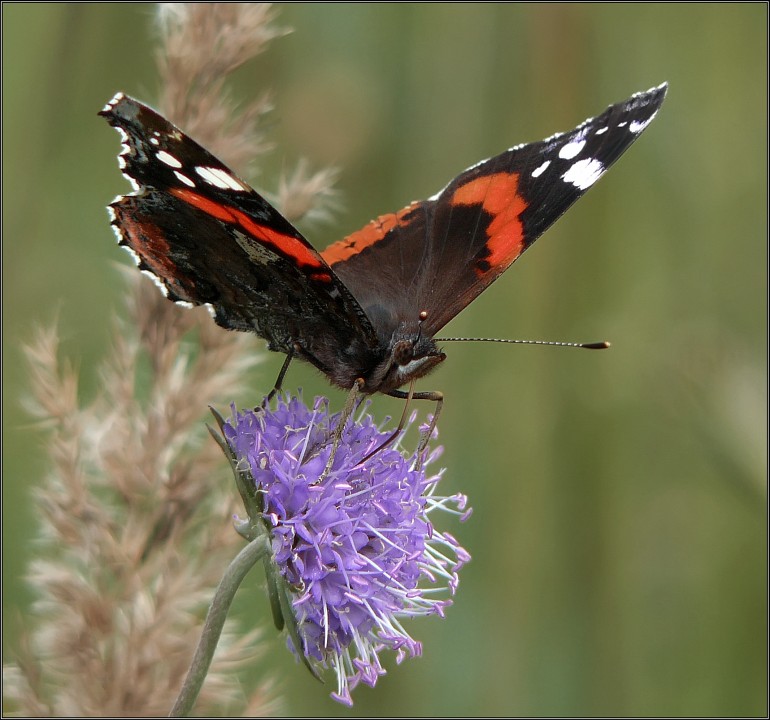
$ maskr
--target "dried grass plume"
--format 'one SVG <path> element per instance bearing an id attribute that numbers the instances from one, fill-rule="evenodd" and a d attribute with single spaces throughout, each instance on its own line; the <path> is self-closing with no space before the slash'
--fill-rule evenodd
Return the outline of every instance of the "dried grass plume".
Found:
<path id="1" fill-rule="evenodd" d="M 5 707 L 25 715 L 88 716 L 161 715 L 171 708 L 197 642 L 202 615 L 217 580 L 242 543 L 230 524 L 236 496 L 219 448 L 208 437 L 203 424 L 209 404 L 226 404 L 236 398 L 245 375 L 258 358 L 256 339 L 216 327 L 205 309 L 185 310 L 167 301 L 150 282 L 131 269 L 126 317 L 115 321 L 111 350 L 102 367 L 99 395 L 87 405 L 79 401 L 77 373 L 60 358 L 56 330 L 41 330 L 27 350 L 31 376 L 30 410 L 46 429 L 50 472 L 34 493 L 40 527 L 36 558 L 28 574 L 36 599 L 16 661 L 4 668 Z M 161 106 L 174 122 L 234 167 L 241 168 L 269 146 L 258 125 L 271 104 L 266 94 L 238 113 L 225 86 L 226 75 L 265 49 L 271 40 L 287 32 L 273 25 L 275 11 L 269 4 L 183 3 L 162 5 L 159 11 Z M 266 714 L 281 708 L 268 681 L 247 694 L 235 672 L 260 653 L 258 631 L 240 632 L 230 623 L 225 631 L 195 712 L 199 714 Z M 282 181 L 280 196 L 297 199 L 292 216 L 307 215 L 330 190 L 330 173 L 309 173 L 303 167 Z"/>

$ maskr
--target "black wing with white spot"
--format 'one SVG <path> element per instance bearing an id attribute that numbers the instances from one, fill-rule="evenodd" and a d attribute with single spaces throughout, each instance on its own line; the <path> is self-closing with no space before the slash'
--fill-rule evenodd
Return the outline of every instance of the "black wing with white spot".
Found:
<path id="1" fill-rule="evenodd" d="M 664 85 L 636 94 L 568 132 L 557 134 L 538 142 L 517 146 L 468 168 L 431 199 L 413 203 L 397 213 L 382 216 L 369 225 L 323 251 L 322 255 L 371 317 L 391 330 L 427 312 L 421 331 L 432 337 L 505 271 L 531 244 L 598 180 L 653 120 L 665 97 L 668 86 Z"/>
<path id="2" fill-rule="evenodd" d="M 100 112 L 124 139 L 119 161 L 123 173 L 132 183 L 135 193 L 117 198 L 109 208 L 120 244 L 130 250 L 140 268 L 150 274 L 172 301 L 211 306 L 216 322 L 227 329 L 252 331 L 268 340 L 270 349 L 296 354 L 314 364 L 334 381 L 349 389 L 364 368 L 340 364 L 339 346 L 356 350 L 352 355 L 367 363 L 378 348 L 376 336 L 363 310 L 319 254 L 285 218 L 221 162 L 152 109 L 120 93 Z"/>
<path id="3" fill-rule="evenodd" d="M 365 378 L 367 391 L 387 392 L 425 374 L 442 356 L 431 338 L 496 279 L 611 166 L 651 122 L 666 96 L 666 84 L 633 96 L 571 130 L 535 143 L 517 146 L 464 171 L 435 196 L 379 218 L 319 254 L 286 219 L 211 154 L 147 106 L 119 93 L 101 113 L 124 136 L 120 164 L 136 191 L 109 206 L 121 244 L 132 251 L 141 269 L 154 276 L 171 300 L 210 305 L 219 324 L 229 329 L 250 330 L 267 339 L 271 349 L 296 354 L 319 368 L 336 384 L 349 389 L 358 377 Z"/>
<path id="4" fill-rule="evenodd" d="M 599 179 L 604 173 L 631 145 L 652 121 L 665 98 L 667 87 L 665 83 L 648 91 L 635 94 L 625 101 L 608 107 L 600 116 L 586 120 L 572 131 L 555 135 L 543 141 L 512 149 L 509 163 L 520 164 L 520 189 L 528 205 L 521 215 L 527 247 L 538 237 Z"/>

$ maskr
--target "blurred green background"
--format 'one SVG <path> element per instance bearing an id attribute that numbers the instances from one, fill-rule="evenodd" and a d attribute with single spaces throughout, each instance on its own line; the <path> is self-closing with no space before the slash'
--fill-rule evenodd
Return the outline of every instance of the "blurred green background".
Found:
<path id="1" fill-rule="evenodd" d="M 282 5 L 279 23 L 295 29 L 237 75 L 237 93 L 249 100 L 271 86 L 276 103 L 271 136 L 279 147 L 259 168 L 258 184 L 273 188 L 279 170 L 300 158 L 340 166 L 344 208 L 330 225 L 308 231 L 319 248 L 366 223 L 370 218 L 432 194 L 466 166 L 512 145 L 568 129 L 634 92 L 669 80 L 670 94 L 655 122 L 616 167 L 510 271 L 449 326 L 452 335 L 613 341 L 605 353 L 482 345 L 450 345 L 448 361 L 421 386 L 444 391 L 447 400 L 440 424 L 447 490 L 468 492 L 475 512 L 467 524 L 450 529 L 473 554 L 446 620 L 418 621 L 409 627 L 424 643 L 424 656 L 390 669 L 375 690 L 357 689 L 352 715 L 767 715 L 767 330 L 767 6 L 763 4 L 502 5 L 458 4 Z M 58 316 L 66 352 L 81 368 L 84 397 L 91 397 L 123 287 L 114 265 L 129 259 L 116 248 L 103 205 L 128 187 L 116 169 L 118 137 L 95 113 L 119 89 L 154 103 L 157 88 L 150 4 L 3 4 L 3 607 L 5 656 L 16 637 L 15 618 L 31 600 L 21 577 L 31 556 L 35 520 L 28 495 L 46 469 L 41 438 L 19 406 L 28 384 L 19 349 L 35 327 Z M 292 660 L 277 636 L 273 648 L 291 715 L 348 714 Z M 307 367 L 294 364 L 287 384 L 343 400 Z M 271 354 L 254 380 L 254 399 L 270 387 L 283 357 Z M 258 596 L 247 617 L 267 621 L 267 602 Z M 381 397 L 374 412 L 398 414 L 401 403 Z"/>

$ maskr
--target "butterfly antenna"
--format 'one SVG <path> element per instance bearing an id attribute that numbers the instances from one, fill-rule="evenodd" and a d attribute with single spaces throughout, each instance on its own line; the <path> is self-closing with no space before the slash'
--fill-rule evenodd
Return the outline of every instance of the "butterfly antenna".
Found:
<path id="1" fill-rule="evenodd" d="M 601 349 L 606 349 L 610 347 L 610 343 L 606 341 L 586 343 L 581 343 L 554 341 L 532 340 L 509 339 L 487 338 L 451 338 L 436 338 L 436 342 L 489 342 L 515 344 L 540 345 L 563 347 L 571 347 L 598 350 Z"/>

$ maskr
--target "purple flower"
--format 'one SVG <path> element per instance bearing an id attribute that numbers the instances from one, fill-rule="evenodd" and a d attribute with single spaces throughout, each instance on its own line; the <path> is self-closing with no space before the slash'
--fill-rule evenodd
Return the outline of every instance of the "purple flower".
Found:
<path id="1" fill-rule="evenodd" d="M 242 411 L 224 426 L 225 437 L 242 465 L 245 461 L 262 497 L 262 516 L 269 530 L 275 567 L 290 591 L 291 605 L 304 659 L 335 670 L 338 679 L 334 699 L 352 706 L 350 691 L 360 682 L 373 686 L 384 671 L 378 654 L 385 649 L 395 650 L 397 662 L 421 653 L 421 644 L 408 634 L 401 620 L 433 613 L 442 616 L 458 583 L 458 569 L 471 558 L 450 534 L 435 530 L 428 515 L 439 509 L 467 518 L 465 496 L 442 497 L 435 492 L 442 473 L 427 476 L 424 468 L 440 455 L 441 448 L 432 451 L 419 469 L 415 456 L 407 458 L 392 444 L 362 463 L 363 459 L 390 435 L 375 425 L 370 415 L 348 421 L 328 476 L 321 478 L 331 451 L 331 434 L 340 416 L 329 414 L 327 400 L 317 399 L 312 410 L 299 399 L 279 400 L 275 410 Z M 289 645 L 297 653 L 290 632 Z"/>

